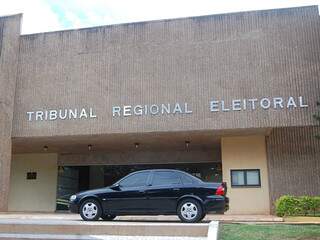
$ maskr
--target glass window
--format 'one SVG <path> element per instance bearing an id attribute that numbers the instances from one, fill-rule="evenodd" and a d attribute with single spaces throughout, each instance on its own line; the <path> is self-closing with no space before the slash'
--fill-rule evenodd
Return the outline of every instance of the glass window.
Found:
<path id="1" fill-rule="evenodd" d="M 231 186 L 233 187 L 237 187 L 237 186 L 241 187 L 246 186 L 261 186 L 260 175 L 260 170 L 258 169 L 254 169 L 250 170 L 247 169 L 243 170 L 231 170 Z"/>
<path id="2" fill-rule="evenodd" d="M 193 182 L 193 178 L 192 177 L 187 175 L 188 174 L 180 174 L 182 181 L 183 184 L 192 184 Z"/>
<path id="3" fill-rule="evenodd" d="M 134 174 L 126 178 L 120 182 L 121 187 L 135 187 L 144 186 L 146 185 L 149 174 L 149 172 L 144 172 L 140 173 Z"/>
<path id="4" fill-rule="evenodd" d="M 245 171 L 232 171 L 232 185 L 245 185 L 244 172 Z"/>
<path id="5" fill-rule="evenodd" d="M 152 185 L 157 186 L 164 185 L 179 184 L 181 183 L 179 175 L 173 172 L 167 171 L 158 171 L 154 172 Z"/>
<path id="6" fill-rule="evenodd" d="M 249 171 L 245 172 L 247 173 L 247 185 L 260 185 L 260 179 L 259 172 L 256 170 L 252 170 L 254 171 Z"/>

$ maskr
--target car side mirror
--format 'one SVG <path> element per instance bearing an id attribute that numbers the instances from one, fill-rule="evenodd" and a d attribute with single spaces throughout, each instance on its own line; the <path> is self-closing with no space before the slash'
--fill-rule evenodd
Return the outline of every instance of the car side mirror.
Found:
<path id="1" fill-rule="evenodd" d="M 120 184 L 118 183 L 113 185 L 110 187 L 112 190 L 120 190 Z"/>

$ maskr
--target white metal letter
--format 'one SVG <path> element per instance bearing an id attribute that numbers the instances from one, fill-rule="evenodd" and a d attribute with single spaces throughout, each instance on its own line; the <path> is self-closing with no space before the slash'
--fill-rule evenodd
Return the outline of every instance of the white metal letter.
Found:
<path id="1" fill-rule="evenodd" d="M 28 121 L 32 121 L 32 115 L 35 113 L 33 112 L 27 112 L 28 117 Z"/>
<path id="2" fill-rule="evenodd" d="M 112 111 L 113 117 L 117 116 L 116 115 L 120 117 L 121 115 L 121 107 L 117 106 L 113 106 Z"/>
<path id="3" fill-rule="evenodd" d="M 214 101 L 210 101 L 210 111 L 213 112 L 218 112 L 219 110 L 219 101 L 213 100 Z"/>

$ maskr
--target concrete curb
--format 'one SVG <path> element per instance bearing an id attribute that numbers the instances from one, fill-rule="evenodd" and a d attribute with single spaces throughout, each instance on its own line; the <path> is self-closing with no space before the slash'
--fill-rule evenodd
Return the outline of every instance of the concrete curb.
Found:
<path id="1" fill-rule="evenodd" d="M 11 239 L 14 240 L 205 240 L 208 238 L 190 237 L 175 237 L 153 236 L 125 236 L 103 235 L 73 235 L 51 234 L 12 234 L 0 233 L 0 239 L 7 240 Z"/>
<path id="2" fill-rule="evenodd" d="M 208 234 L 207 239 L 210 240 L 218 240 L 219 234 L 219 222 L 217 221 L 211 221 L 209 224 L 208 230 Z"/>
<path id="3" fill-rule="evenodd" d="M 0 233 L 0 239 L 19 239 L 23 240 L 36 239 L 40 240 L 45 239 L 73 240 L 81 239 L 106 240 L 118 240 L 122 239 L 127 240 L 132 240 L 136 239 L 145 240 L 182 240 L 186 239 L 191 240 L 198 240 L 202 239 L 213 240 L 218 240 L 219 236 L 219 221 L 211 221 L 208 226 L 208 230 L 206 239 L 200 236 L 186 237 L 185 235 L 184 237 L 180 236 L 153 236 L 151 235 L 147 236 L 135 235 L 131 236 L 126 234 L 121 236 L 121 235 L 114 236 L 106 235 L 86 235 L 82 234 L 78 235 L 69 235 L 57 234 L 35 233 L 31 234 L 19 233 Z"/>
<path id="4" fill-rule="evenodd" d="M 180 237 L 207 237 L 209 224 L 205 223 L 194 224 L 182 223 L 144 223 L 122 222 L 85 222 L 81 221 L 77 222 L 61 221 L 60 222 L 54 221 L 13 221 L 7 221 L 0 221 L 0 233 L 29 234 L 56 234 L 67 233 L 71 235 L 107 235 L 130 236 L 157 236 Z"/>

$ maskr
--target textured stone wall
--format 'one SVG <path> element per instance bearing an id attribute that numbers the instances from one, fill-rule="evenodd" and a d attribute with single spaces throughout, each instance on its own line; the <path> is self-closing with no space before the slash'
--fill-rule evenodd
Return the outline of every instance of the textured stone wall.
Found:
<path id="1" fill-rule="evenodd" d="M 94 28 L 27 35 L 21 36 L 20 54 L 15 103 L 14 126 L 13 133 L 15 137 L 82 135 L 121 133 L 183 131 L 263 128 L 285 126 L 302 126 L 314 124 L 312 117 L 320 90 L 319 61 L 320 54 L 319 16 L 317 7 L 298 8 L 227 14 L 98 27 Z M 261 108 L 251 110 L 210 112 L 210 100 L 224 100 L 229 105 L 232 99 L 264 98 L 281 97 L 288 98 L 302 96 L 310 108 L 272 109 L 265 110 Z M 112 117 L 112 106 L 176 103 L 187 103 L 193 114 L 150 115 L 142 116 Z M 71 120 L 35 121 L 28 121 L 27 111 L 73 108 L 93 108 L 96 118 Z"/>
<path id="2" fill-rule="evenodd" d="M 13 115 L 14 101 L 16 82 L 17 63 L 18 61 L 19 45 L 20 27 L 21 15 L 14 15 L 16 16 L 0 17 L 0 211 L 6 211 L 8 207 L 8 200 L 10 176 L 11 152 L 11 139 Z"/>
<path id="3" fill-rule="evenodd" d="M 320 195 L 320 140 L 315 139 L 315 135 L 320 133 L 320 127 L 298 128 L 291 127 L 289 128 L 281 128 L 273 129 L 270 136 L 266 137 L 269 173 L 270 191 L 270 199 L 272 203 L 279 197 L 284 194 L 303 195 Z"/>

